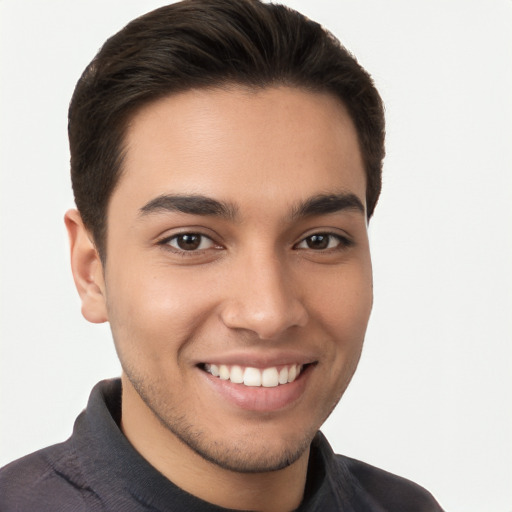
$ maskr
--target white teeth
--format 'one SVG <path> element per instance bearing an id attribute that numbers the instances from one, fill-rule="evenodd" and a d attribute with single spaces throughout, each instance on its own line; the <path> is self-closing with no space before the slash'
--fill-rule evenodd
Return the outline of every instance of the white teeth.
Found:
<path id="1" fill-rule="evenodd" d="M 227 365 L 205 364 L 204 369 L 210 374 L 223 380 L 229 380 L 234 383 L 252 387 L 274 387 L 293 382 L 298 377 L 302 370 L 302 365 L 295 364 L 284 366 L 279 370 L 275 367 L 260 369 L 252 367 L 246 367 L 245 369 L 238 365 L 234 365 L 230 367 Z"/>
<path id="2" fill-rule="evenodd" d="M 257 387 L 261 386 L 262 378 L 261 371 L 255 368 L 248 367 L 245 369 L 243 381 L 244 385 L 253 387 Z"/>
<path id="3" fill-rule="evenodd" d="M 279 375 L 277 369 L 274 367 L 270 368 L 267 368 L 262 371 L 261 376 L 262 387 L 274 387 L 278 386 L 279 382 Z"/>
<path id="4" fill-rule="evenodd" d="M 240 383 L 244 382 L 244 373 L 241 367 L 237 365 L 235 365 L 231 368 L 230 377 L 230 381 L 234 383 Z"/>
<path id="5" fill-rule="evenodd" d="M 221 380 L 228 380 L 230 376 L 230 372 L 228 367 L 225 365 L 220 365 L 219 370 L 219 376 Z"/>
<path id="6" fill-rule="evenodd" d="M 296 365 L 292 365 L 289 370 L 288 373 L 288 381 L 289 383 L 294 381 L 296 379 L 297 375 L 297 367 Z"/>

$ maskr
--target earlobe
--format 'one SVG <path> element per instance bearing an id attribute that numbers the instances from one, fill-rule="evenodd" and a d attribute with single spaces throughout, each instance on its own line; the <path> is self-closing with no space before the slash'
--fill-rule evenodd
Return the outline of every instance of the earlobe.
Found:
<path id="1" fill-rule="evenodd" d="M 93 323 L 101 323 L 108 320 L 105 292 L 105 287 L 102 264 L 97 250 L 88 231 L 83 224 L 80 214 L 77 210 L 69 210 L 65 215 L 65 223 L 68 233 L 70 245 L 71 266 L 75 284 L 82 302 L 82 315 L 89 321 Z"/>

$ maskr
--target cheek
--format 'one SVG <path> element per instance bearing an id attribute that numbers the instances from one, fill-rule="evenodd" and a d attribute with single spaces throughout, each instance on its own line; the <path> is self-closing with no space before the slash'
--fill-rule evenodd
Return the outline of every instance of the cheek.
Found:
<path id="1" fill-rule="evenodd" d="M 317 283 L 316 292 L 310 291 L 310 297 L 316 297 L 311 307 L 315 309 L 317 316 L 329 330 L 333 338 L 344 344 L 362 344 L 373 303 L 373 287 L 370 259 L 361 261 L 357 264 L 338 268 L 335 272 L 325 276 L 323 283 Z"/>
<path id="2" fill-rule="evenodd" d="M 330 387 L 325 385 L 325 402 L 328 406 L 329 412 L 335 407 L 348 385 L 357 367 L 360 358 L 367 326 L 373 304 L 373 291 L 371 273 L 371 267 L 363 266 L 359 268 L 347 269 L 330 282 L 328 290 L 318 302 L 322 306 L 318 311 L 317 317 L 330 341 L 323 346 L 325 357 L 323 369 L 324 383 L 331 383 Z"/>
<path id="3" fill-rule="evenodd" d="M 190 273 L 163 266 L 152 268 L 147 267 L 132 271 L 129 277 L 121 271 L 111 273 L 107 282 L 107 304 L 109 320 L 117 350 L 124 355 L 159 362 L 163 362 L 169 357 L 176 357 L 176 352 L 192 338 L 202 319 L 214 308 L 215 298 L 211 291 L 206 291 Z"/>

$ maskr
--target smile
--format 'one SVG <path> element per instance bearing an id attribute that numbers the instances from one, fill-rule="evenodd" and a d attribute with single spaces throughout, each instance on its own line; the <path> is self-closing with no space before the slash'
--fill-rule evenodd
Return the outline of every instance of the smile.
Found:
<path id="1" fill-rule="evenodd" d="M 244 367 L 237 365 L 212 364 L 206 363 L 202 366 L 206 372 L 222 380 L 228 380 L 233 383 L 240 384 L 250 387 L 275 387 L 294 382 L 305 366 L 301 364 L 293 364 L 281 366 L 276 366 L 264 368 Z"/>

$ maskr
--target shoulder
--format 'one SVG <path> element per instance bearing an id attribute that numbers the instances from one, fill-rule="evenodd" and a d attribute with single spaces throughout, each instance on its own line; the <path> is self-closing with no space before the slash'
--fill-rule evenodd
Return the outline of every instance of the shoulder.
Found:
<path id="1" fill-rule="evenodd" d="M 435 499 L 426 489 L 411 481 L 360 461 L 341 455 L 335 455 L 336 464 L 349 472 L 357 489 L 367 495 L 372 502 L 381 506 L 385 510 L 390 510 L 394 512 L 442 512 L 442 509 Z"/>
<path id="2" fill-rule="evenodd" d="M 97 510 L 89 506 L 90 501 L 93 497 L 91 491 L 81 480 L 79 463 L 69 442 L 65 442 L 40 450 L 15 461 L 0 469 L 0 511 L 7 512 L 13 511 L 22 512 L 35 511 L 42 512 L 74 511 Z"/>

